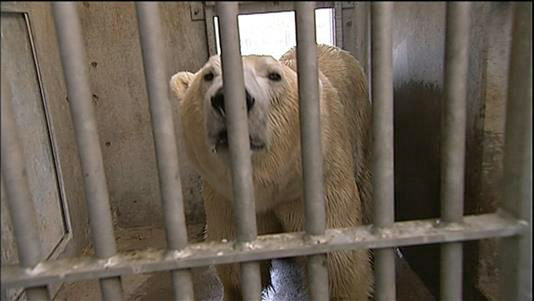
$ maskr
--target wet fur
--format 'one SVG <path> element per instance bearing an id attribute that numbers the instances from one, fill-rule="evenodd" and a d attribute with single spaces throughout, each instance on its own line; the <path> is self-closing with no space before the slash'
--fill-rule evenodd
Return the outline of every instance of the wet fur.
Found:
<path id="1" fill-rule="evenodd" d="M 347 52 L 335 47 L 321 45 L 317 48 L 320 74 L 321 133 L 327 224 L 328 229 L 354 226 L 369 222 L 371 206 L 371 181 L 369 167 L 369 138 L 371 106 L 368 100 L 367 83 L 361 65 Z M 252 154 L 253 177 L 259 235 L 272 233 L 302 231 L 304 223 L 302 189 L 300 138 L 295 49 L 291 49 L 278 60 L 272 60 L 282 71 L 283 83 L 276 88 L 278 92 L 271 95 L 266 121 L 269 134 L 266 149 Z M 203 195 L 206 211 L 208 240 L 235 239 L 231 206 L 231 179 L 229 167 L 220 156 L 209 151 L 210 147 L 206 141 L 205 109 L 206 102 L 202 100 L 206 89 L 200 75 L 208 65 L 194 74 L 181 72 L 174 76 L 170 83 L 180 102 L 180 111 L 186 149 L 188 156 L 203 178 Z M 331 300 L 366 300 L 372 289 L 372 276 L 368 252 L 364 250 L 330 252 L 327 257 Z M 239 269 L 237 264 L 217 266 L 218 273 L 225 287 L 225 299 L 230 300 L 239 299 Z M 262 262 L 263 284 L 267 285 L 269 281 L 268 262 Z M 258 57 L 244 57 L 245 64 L 256 64 Z M 304 260 L 300 257 L 299 261 L 302 265 Z"/>

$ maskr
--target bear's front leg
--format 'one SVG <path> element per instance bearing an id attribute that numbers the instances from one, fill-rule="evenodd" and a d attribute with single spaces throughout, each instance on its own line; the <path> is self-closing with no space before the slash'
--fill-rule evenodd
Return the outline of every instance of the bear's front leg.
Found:
<path id="1" fill-rule="evenodd" d="M 238 301 L 242 300 L 240 289 L 239 280 L 239 264 L 235 263 L 230 264 L 218 265 L 216 267 L 218 275 L 223 285 L 224 293 L 224 301 Z"/>
<path id="2" fill-rule="evenodd" d="M 331 252 L 327 254 L 327 261 L 330 300 L 341 300 L 362 301 L 367 300 L 372 288 L 373 277 L 368 254 L 368 250 L 348 250 Z M 326 185 L 325 193 L 327 228 L 340 228 L 356 226 L 361 224 L 362 215 L 359 196 L 357 188 L 351 177 L 347 175 L 346 179 L 336 181 L 335 185 Z M 300 199 L 279 205 L 275 209 L 275 214 L 280 220 L 286 232 L 293 232 L 304 231 L 304 201 Z M 297 261 L 305 271 L 306 257 L 298 257 Z"/>
<path id="3" fill-rule="evenodd" d="M 347 300 L 364 301 L 368 300 L 369 295 L 371 291 L 372 273 L 367 250 L 349 250 L 347 251 L 339 251 L 328 253 L 327 257 L 327 261 L 329 276 L 330 300 L 343 301 Z"/>
<path id="4" fill-rule="evenodd" d="M 329 275 L 330 295 L 330 300 L 356 300 L 354 301 L 367 300 L 372 290 L 373 276 L 369 256 L 369 250 L 346 250 L 332 252 L 327 255 L 327 262 Z M 347 171 L 338 171 L 340 175 L 331 177 L 325 186 L 326 220 L 327 228 L 337 228 L 352 227 L 361 225 L 364 218 L 362 210 L 361 197 L 357 186 L 354 180 Z"/>
<path id="5" fill-rule="evenodd" d="M 203 183 L 203 196 L 206 215 L 207 231 L 207 241 L 218 241 L 220 242 L 224 239 L 228 241 L 231 241 L 235 239 L 235 233 L 233 227 L 233 223 L 231 211 L 231 203 L 223 197 L 216 193 L 207 183 Z M 235 263 L 231 264 L 217 265 L 216 267 L 218 275 L 224 287 L 224 300 L 241 300 L 239 282 L 239 265 Z"/>

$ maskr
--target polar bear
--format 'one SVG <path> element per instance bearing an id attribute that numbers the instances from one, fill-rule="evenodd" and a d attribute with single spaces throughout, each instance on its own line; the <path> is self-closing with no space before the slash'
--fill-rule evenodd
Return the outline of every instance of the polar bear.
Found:
<path id="1" fill-rule="evenodd" d="M 278 60 L 270 56 L 251 55 L 243 57 L 243 65 L 254 190 L 258 234 L 303 231 L 304 222 L 303 191 L 302 183 L 296 51 L 293 47 Z M 368 164 L 371 107 L 369 103 L 366 78 L 358 61 L 347 52 L 336 47 L 318 44 L 317 51 L 319 67 L 320 101 L 320 118 L 327 228 L 349 227 L 367 223 L 369 216 L 371 192 L 370 172 Z M 179 72 L 171 78 L 170 85 L 178 99 L 186 152 L 189 158 L 202 177 L 208 240 L 235 239 L 232 215 L 232 191 L 224 103 L 223 83 L 219 56 L 212 56 L 197 73 Z M 330 295 L 332 300 L 366 300 L 372 289 L 372 273 L 367 249 L 330 252 L 327 256 Z M 238 264 L 217 265 L 218 273 L 224 286 L 225 300 L 240 299 Z M 262 279 L 265 286 L 269 281 L 268 262 L 262 262 Z M 299 258 L 301 265 L 305 259 Z"/>

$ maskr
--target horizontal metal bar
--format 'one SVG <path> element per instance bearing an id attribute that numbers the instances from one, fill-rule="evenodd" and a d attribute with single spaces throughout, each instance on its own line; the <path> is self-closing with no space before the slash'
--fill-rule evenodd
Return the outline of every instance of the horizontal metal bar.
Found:
<path id="1" fill-rule="evenodd" d="M 1 284 L 7 287 L 34 286 L 63 281 L 67 282 L 122 275 L 146 273 L 227 263 L 310 255 L 345 249 L 368 248 L 382 248 L 483 239 L 493 237 L 506 237 L 521 234 L 529 225 L 523 221 L 513 219 L 503 214 L 489 214 L 465 216 L 463 224 L 450 223 L 443 227 L 437 219 L 397 222 L 386 230 L 378 232 L 372 229 L 372 225 L 340 229 L 327 229 L 324 235 L 318 236 L 313 241 L 306 239 L 304 232 L 276 234 L 259 236 L 256 241 L 234 248 L 234 242 L 207 242 L 190 245 L 181 251 L 172 251 L 149 249 L 141 251 L 133 251 L 119 254 L 108 259 L 100 259 L 92 257 L 83 257 L 44 262 L 31 269 L 10 265 L 1 267 Z"/>
<path id="2" fill-rule="evenodd" d="M 295 11 L 295 2 L 285 1 L 276 2 L 274 5 L 273 2 L 261 1 L 239 1 L 239 14 L 248 14 L 267 13 L 287 11 Z M 335 1 L 318 1 L 314 3 L 314 8 L 318 9 L 321 8 L 335 8 Z M 205 1 L 206 9 L 212 9 L 215 5 L 216 1 Z M 343 8 L 350 8 L 354 6 L 347 5 L 343 2 Z"/>
<path id="3" fill-rule="evenodd" d="M 243 6 L 266 5 L 277 7 L 283 6 L 286 3 L 290 3 L 293 7 L 294 3 L 295 2 L 278 2 L 258 1 L 237 1 L 239 5 L 239 7 Z M 334 7 L 336 1 L 315 1 L 317 7 Z M 217 1 L 205 1 L 205 5 L 208 7 L 212 6 L 216 6 L 215 5 Z M 343 7 L 345 8 L 349 8 L 355 6 L 349 2 L 343 2 Z"/>
<path id="4" fill-rule="evenodd" d="M 258 12 L 267 12 L 265 11 L 259 10 L 259 7 L 268 6 L 266 7 L 282 9 L 289 7 L 293 7 L 294 2 L 286 2 L 282 1 L 278 2 L 256 1 L 238 1 L 240 10 L 244 7 L 252 7 L 257 8 Z M 334 8 L 336 1 L 315 1 L 316 8 Z M 343 9 L 350 8 L 355 8 L 355 2 L 343 1 L 341 3 Z M 208 8 L 215 5 L 216 1 L 205 1 L 205 4 Z M 268 10 L 269 12 L 272 10 Z"/>

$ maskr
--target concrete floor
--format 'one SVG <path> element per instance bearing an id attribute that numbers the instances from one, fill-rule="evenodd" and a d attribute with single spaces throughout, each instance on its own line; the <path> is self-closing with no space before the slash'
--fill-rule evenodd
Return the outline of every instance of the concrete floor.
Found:
<path id="1" fill-rule="evenodd" d="M 271 273 L 273 288 L 263 291 L 263 300 L 270 301 L 290 301 L 307 300 L 306 291 L 303 280 L 298 268 L 291 259 L 273 260 Z M 172 300 L 172 290 L 170 286 L 170 274 L 165 272 L 147 274 L 133 275 L 123 277 L 123 286 L 125 294 L 125 300 L 132 301 L 155 301 Z M 146 248 L 166 248 L 164 230 L 145 227 L 120 229 L 116 233 L 117 245 L 120 252 Z M 406 262 L 402 258 L 397 258 L 396 268 L 397 294 L 397 301 L 414 300 L 435 300 Z M 223 289 L 213 266 L 208 268 L 198 268 L 193 270 L 193 279 L 195 287 L 195 295 L 197 300 L 208 301 L 217 301 L 222 300 Z M 66 284 L 59 291 L 54 300 L 69 301 L 89 301 L 100 300 L 100 294 L 97 281 L 93 280 Z M 192 225 L 188 227 L 189 237 L 197 237 L 202 225 Z M 84 255 L 91 255 L 89 248 Z"/>

